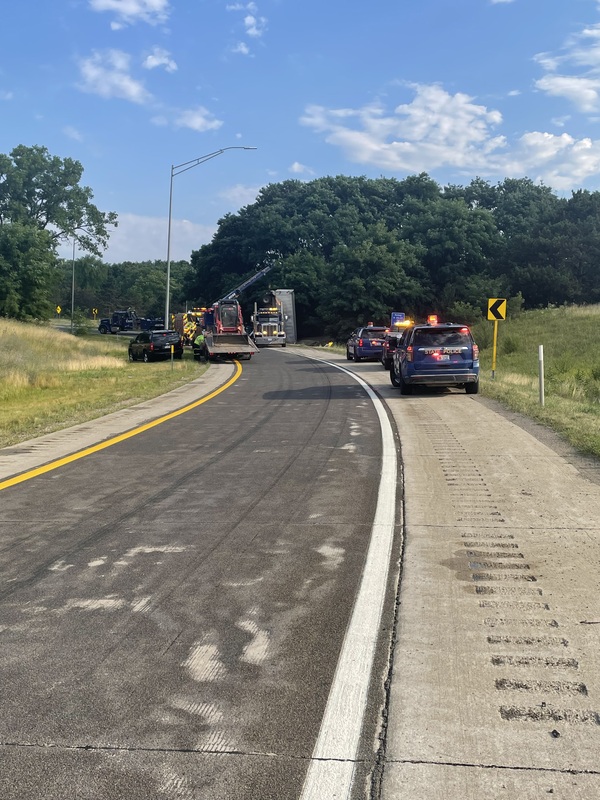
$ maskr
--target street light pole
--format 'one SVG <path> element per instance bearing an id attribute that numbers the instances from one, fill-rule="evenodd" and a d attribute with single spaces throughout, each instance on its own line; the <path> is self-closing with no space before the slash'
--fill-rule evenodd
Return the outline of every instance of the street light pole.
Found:
<path id="1" fill-rule="evenodd" d="M 75 254 L 76 240 L 77 239 L 73 238 L 72 263 L 72 280 L 71 303 L 71 334 L 75 333 L 74 332 L 74 307 L 75 285 Z"/>
<path id="2" fill-rule="evenodd" d="M 169 203 L 168 220 L 167 253 L 166 295 L 165 308 L 165 315 L 164 322 L 165 328 L 169 328 L 170 310 L 170 281 L 171 247 L 172 209 L 173 187 L 173 181 L 174 177 L 220 155 L 226 151 L 234 149 L 251 150 L 256 150 L 256 147 L 244 146 L 231 146 L 226 147 L 184 163 L 171 166 L 170 177 Z"/>

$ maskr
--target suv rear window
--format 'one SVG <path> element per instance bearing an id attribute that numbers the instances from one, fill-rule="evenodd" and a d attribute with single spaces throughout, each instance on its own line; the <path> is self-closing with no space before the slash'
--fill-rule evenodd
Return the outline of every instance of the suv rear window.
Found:
<path id="1" fill-rule="evenodd" d="M 454 329 L 424 328 L 420 328 L 415 330 L 413 342 L 413 346 L 426 346 L 430 347 L 451 346 L 470 346 L 472 341 L 468 330 L 463 331 Z"/>
<path id="2" fill-rule="evenodd" d="M 162 338 L 165 339 L 172 339 L 179 338 L 179 334 L 173 331 L 165 331 L 157 333 L 153 333 L 153 337 L 156 339 Z"/>
<path id="3" fill-rule="evenodd" d="M 385 333 L 385 328 L 374 329 L 364 329 L 361 333 L 361 337 L 370 339 L 377 338 L 381 338 Z"/>

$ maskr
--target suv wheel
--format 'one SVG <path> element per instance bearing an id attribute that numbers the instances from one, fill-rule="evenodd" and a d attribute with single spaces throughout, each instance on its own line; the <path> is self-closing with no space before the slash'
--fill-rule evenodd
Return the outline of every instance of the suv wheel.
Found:
<path id="1" fill-rule="evenodd" d="M 146 351 L 144 351 L 143 356 L 143 360 L 146 364 L 147 363 L 150 361 L 149 353 Z"/>
<path id="2" fill-rule="evenodd" d="M 355 362 L 359 362 L 361 361 L 361 357 L 359 357 L 355 347 L 353 354 L 353 361 Z"/>
<path id="3" fill-rule="evenodd" d="M 393 386 L 397 388 L 401 388 L 401 380 L 399 376 L 396 372 L 394 362 L 390 366 L 390 379 Z"/>
<path id="4" fill-rule="evenodd" d="M 347 347 L 346 353 L 346 357 L 348 361 L 350 361 L 352 360 L 352 356 L 348 348 Z"/>
<path id="5" fill-rule="evenodd" d="M 412 386 L 405 381 L 400 371 L 399 376 L 399 385 L 400 391 L 402 395 L 408 395 L 412 394 Z"/>
<path id="6" fill-rule="evenodd" d="M 132 362 L 135 360 L 134 355 L 132 351 L 133 350 L 129 350 L 128 357 L 130 362 Z"/>
<path id="7" fill-rule="evenodd" d="M 465 388 L 466 394 L 478 394 L 479 390 L 479 381 L 475 381 L 475 382 L 465 384 Z"/>

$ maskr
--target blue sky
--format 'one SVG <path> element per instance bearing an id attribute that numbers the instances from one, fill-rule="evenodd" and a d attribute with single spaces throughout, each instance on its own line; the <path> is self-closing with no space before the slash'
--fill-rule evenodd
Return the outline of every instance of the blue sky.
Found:
<path id="1" fill-rule="evenodd" d="M 257 147 L 256 151 L 230 150 L 174 178 L 171 257 L 188 259 L 192 250 L 209 241 L 220 217 L 253 202 L 262 186 L 292 178 L 306 181 L 325 175 L 405 176 L 425 171 L 441 184 L 465 184 L 478 175 L 492 181 L 526 176 L 568 196 L 574 188 L 600 189 L 600 0 L 370 0 L 250 0 L 21 0 L 4 8 L 0 72 L 0 152 L 9 153 L 17 144 L 46 146 L 52 155 L 75 158 L 84 165 L 83 184 L 91 187 L 99 209 L 119 213 L 119 225 L 103 258 L 108 261 L 166 259 L 170 167 L 228 147 Z"/>

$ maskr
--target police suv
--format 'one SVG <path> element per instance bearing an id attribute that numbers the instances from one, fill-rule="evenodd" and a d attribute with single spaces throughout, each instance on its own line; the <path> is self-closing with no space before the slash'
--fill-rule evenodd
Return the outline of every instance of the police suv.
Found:
<path id="1" fill-rule="evenodd" d="M 411 394 L 413 386 L 452 387 L 464 388 L 467 394 L 477 394 L 479 387 L 479 349 L 468 326 L 454 323 L 437 323 L 435 316 L 430 318 L 430 323 L 416 325 L 407 331 L 394 353 L 390 371 L 391 384 L 400 389 L 402 394 Z"/>

